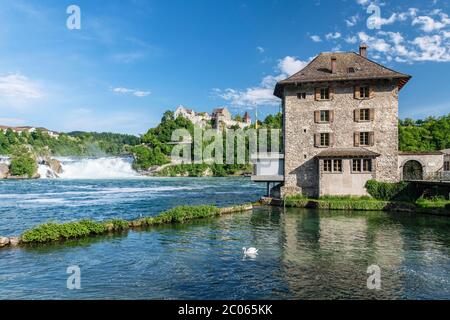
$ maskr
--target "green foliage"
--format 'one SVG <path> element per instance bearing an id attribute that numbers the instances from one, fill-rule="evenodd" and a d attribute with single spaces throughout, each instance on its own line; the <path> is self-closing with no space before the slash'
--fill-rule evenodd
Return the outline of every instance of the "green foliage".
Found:
<path id="1" fill-rule="evenodd" d="M 21 237 L 22 241 L 26 243 L 42 243 L 69 239 L 78 238 L 94 234 L 100 234 L 106 232 L 106 227 L 100 223 L 88 220 L 83 220 L 79 222 L 72 222 L 61 224 L 50 222 L 36 227 L 23 233 Z"/>
<path id="2" fill-rule="evenodd" d="M 443 197 L 434 197 L 430 199 L 420 198 L 416 201 L 416 205 L 421 208 L 446 208 L 446 206 L 450 206 L 450 200 L 447 200 Z"/>
<path id="3" fill-rule="evenodd" d="M 169 162 L 168 156 L 164 155 L 159 147 L 151 148 L 143 145 L 139 145 L 130 148 L 129 150 L 134 156 L 133 168 L 136 170 L 146 170 L 155 165 L 163 165 Z"/>
<path id="4" fill-rule="evenodd" d="M 185 129 L 193 138 L 195 128 L 204 134 L 203 130 L 195 127 L 192 122 L 182 117 L 174 118 L 173 112 L 167 110 L 164 114 L 159 125 L 155 128 L 149 129 L 147 133 L 142 136 L 142 143 L 146 145 L 136 146 L 128 150 L 134 154 L 135 160 L 133 166 L 136 170 L 147 170 L 150 166 L 161 165 L 168 163 L 174 146 L 172 143 L 172 133 L 178 129 Z M 196 177 L 203 176 L 205 172 L 209 169 L 213 176 L 226 176 L 251 171 L 251 164 L 226 164 L 227 145 L 224 140 L 223 153 L 223 164 L 186 164 L 171 166 L 159 172 L 160 176 L 187 176 Z M 276 116 L 270 115 L 261 123 L 260 128 L 269 129 L 281 129 L 282 116 L 279 112 Z M 201 150 L 212 142 L 213 138 L 209 141 L 202 141 L 201 145 L 191 146 L 191 155 L 198 158 L 202 155 L 196 154 L 197 150 Z M 248 163 L 249 158 L 248 137 L 246 137 L 246 159 Z M 234 156 L 237 157 L 237 138 L 235 138 L 234 152 Z M 268 145 L 272 146 L 270 134 L 268 137 Z M 235 119 L 243 119 L 239 115 Z M 283 138 L 280 136 L 279 146 Z"/>
<path id="5" fill-rule="evenodd" d="M 115 219 L 105 222 L 105 224 L 106 228 L 112 231 L 120 231 L 129 229 L 129 225 L 130 226 L 128 221 L 121 219 Z"/>
<path id="6" fill-rule="evenodd" d="M 414 197 L 414 193 L 410 193 L 411 189 L 409 183 L 405 182 L 391 183 L 383 182 L 379 182 L 375 180 L 370 180 L 366 183 L 365 187 L 368 193 L 374 198 L 378 200 L 384 200 L 388 201 L 393 200 L 401 200 L 406 201 L 410 200 Z"/>
<path id="7" fill-rule="evenodd" d="M 29 178 L 33 177 L 37 171 L 37 165 L 34 157 L 27 147 L 23 146 L 16 146 L 12 152 L 10 167 L 10 171 L 11 175 L 16 176 L 26 176 Z"/>
<path id="8" fill-rule="evenodd" d="M 58 138 L 52 137 L 46 132 L 39 129 L 31 133 L 28 132 L 16 133 L 9 129 L 5 133 L 0 130 L 0 155 L 10 155 L 16 147 L 21 146 L 29 145 L 36 154 L 43 155 L 70 156 L 87 156 L 110 155 L 120 155 L 126 153 L 126 147 L 136 145 L 140 143 L 140 138 L 132 135 L 108 133 L 97 133 L 83 132 L 61 133 Z"/>
<path id="9" fill-rule="evenodd" d="M 71 222 L 60 224 L 52 222 L 43 224 L 24 232 L 21 237 L 23 243 L 43 243 L 85 237 L 91 235 L 96 235 L 103 234 L 109 231 L 116 232 L 127 230 L 131 227 L 149 226 L 170 223 L 183 223 L 189 220 L 211 217 L 217 216 L 221 214 L 221 210 L 215 206 L 203 205 L 198 206 L 180 206 L 166 211 L 154 217 L 144 217 L 130 222 L 120 219 L 114 219 L 102 223 L 89 220 L 82 220 L 78 222 Z"/>
<path id="10" fill-rule="evenodd" d="M 169 210 L 162 213 L 154 218 L 154 222 L 159 223 L 182 223 L 186 221 L 196 219 L 217 216 L 220 214 L 220 210 L 217 207 L 204 205 L 202 206 L 180 206 Z"/>
<path id="11" fill-rule="evenodd" d="M 328 210 L 350 210 L 373 211 L 380 211 L 384 210 L 390 206 L 390 202 L 377 200 L 366 196 L 359 197 L 355 196 L 329 196 L 321 197 L 318 199 L 309 199 L 303 196 L 294 195 L 296 196 L 289 196 L 284 199 L 285 206 L 289 207 L 314 208 Z"/>
<path id="12" fill-rule="evenodd" d="M 440 150 L 450 148 L 450 114 L 439 118 L 429 117 L 424 120 L 418 120 L 406 119 L 399 122 L 399 149 L 402 151 L 429 151 Z"/>

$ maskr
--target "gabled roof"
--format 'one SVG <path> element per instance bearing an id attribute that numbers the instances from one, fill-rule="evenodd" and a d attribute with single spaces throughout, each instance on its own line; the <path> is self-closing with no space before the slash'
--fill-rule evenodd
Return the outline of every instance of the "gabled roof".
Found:
<path id="1" fill-rule="evenodd" d="M 352 148 L 329 148 L 321 152 L 316 156 L 319 158 L 335 158 L 333 157 L 342 158 L 346 158 L 363 157 L 374 158 L 380 156 L 380 154 L 374 152 L 364 148 L 360 147 L 356 147 Z"/>
<path id="2" fill-rule="evenodd" d="M 277 83 L 274 94 L 278 97 L 282 98 L 283 87 L 290 84 L 305 83 L 312 82 L 361 80 L 384 79 L 399 79 L 399 90 L 408 82 L 411 77 L 410 75 L 404 74 L 385 67 L 354 52 L 329 52 L 320 54 L 314 59 L 302 70 L 288 78 Z M 331 58 L 336 57 L 336 68 L 334 73 L 331 72 Z M 349 68 L 353 68 L 354 72 L 350 72 Z"/>

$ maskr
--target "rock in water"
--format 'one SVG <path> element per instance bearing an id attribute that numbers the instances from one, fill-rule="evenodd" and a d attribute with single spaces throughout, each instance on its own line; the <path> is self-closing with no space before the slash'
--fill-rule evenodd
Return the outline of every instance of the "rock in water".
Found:
<path id="1" fill-rule="evenodd" d="M 63 171 L 62 167 L 61 162 L 55 159 L 50 159 L 50 161 L 48 163 L 49 167 L 57 174 L 61 174 Z"/>
<path id="2" fill-rule="evenodd" d="M 8 177 L 9 173 L 9 166 L 6 164 L 2 164 L 4 163 L 0 164 L 0 179 L 4 179 Z"/>
<path id="3" fill-rule="evenodd" d="M 9 244 L 12 246 L 18 246 L 20 243 L 20 238 L 16 237 L 11 237 L 9 240 Z"/>
<path id="4" fill-rule="evenodd" d="M 10 242 L 9 238 L 5 237 L 0 237 L 0 247 L 3 247 L 9 244 Z"/>

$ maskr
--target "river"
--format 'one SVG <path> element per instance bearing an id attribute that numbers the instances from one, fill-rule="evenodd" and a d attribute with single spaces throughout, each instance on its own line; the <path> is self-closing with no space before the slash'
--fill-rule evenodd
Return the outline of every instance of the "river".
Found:
<path id="1" fill-rule="evenodd" d="M 272 208 L 262 207 L 251 212 L 192 222 L 182 225 L 167 226 L 129 232 L 119 235 L 98 237 L 42 246 L 0 249 L 0 299 L 346 299 L 376 298 L 381 299 L 448 299 L 450 295 L 450 218 L 375 212 L 323 212 L 315 210 Z M 212 204 L 223 206 L 257 200 L 264 193 L 265 185 L 255 185 L 246 178 L 141 178 L 125 176 L 113 179 L 100 179 L 93 174 L 92 179 L 45 179 L 29 181 L 0 181 L 0 235 L 16 235 L 37 224 L 52 220 L 60 222 L 86 218 L 104 220 L 116 217 L 131 219 L 144 215 L 153 215 L 179 204 Z M 368 290 L 367 285 L 367 267 L 377 264 L 381 270 L 381 290 Z M 78 266 L 81 271 L 81 290 L 67 290 L 66 283 L 68 266 Z M 241 248 L 255 246 L 260 250 L 257 258 L 244 258 Z"/>

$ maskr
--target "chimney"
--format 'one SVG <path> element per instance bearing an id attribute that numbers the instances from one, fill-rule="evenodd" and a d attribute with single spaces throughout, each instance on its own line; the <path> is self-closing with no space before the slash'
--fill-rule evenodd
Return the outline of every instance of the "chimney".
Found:
<path id="1" fill-rule="evenodd" d="M 360 56 L 365 57 L 363 58 L 367 58 L 367 45 L 363 43 L 360 45 L 359 52 Z"/>
<path id="2" fill-rule="evenodd" d="M 331 72 L 332 74 L 336 73 L 336 62 L 337 58 L 334 56 L 332 56 L 331 59 Z"/>

